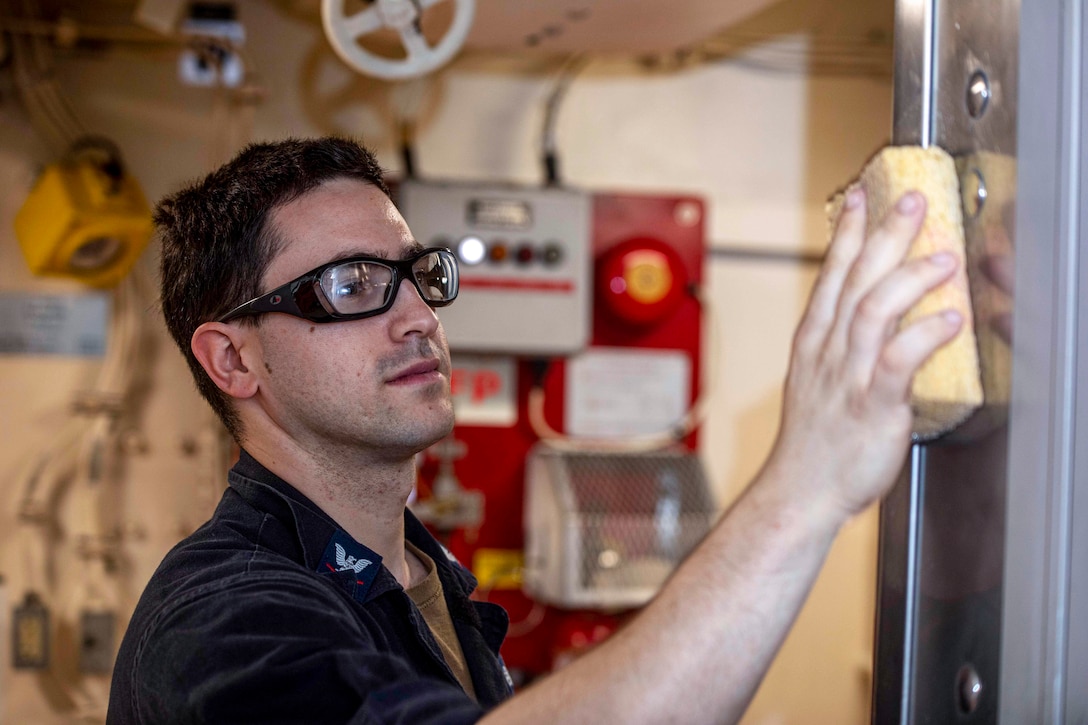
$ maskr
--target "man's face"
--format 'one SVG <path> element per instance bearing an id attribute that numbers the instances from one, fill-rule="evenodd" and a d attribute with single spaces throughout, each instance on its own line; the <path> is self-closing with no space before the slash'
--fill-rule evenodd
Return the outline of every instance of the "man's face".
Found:
<path id="1" fill-rule="evenodd" d="M 257 331 L 262 351 L 261 392 L 266 411 L 284 431 L 308 451 L 332 453 L 334 449 L 372 454 L 375 459 L 394 460 L 408 457 L 448 434 L 453 426 L 449 354 L 445 336 L 434 310 L 425 304 L 409 279 L 400 284 L 393 307 L 383 314 L 363 319 L 320 324 L 284 314 L 268 313 Z M 267 270 L 261 289 L 270 290 L 322 264 L 358 254 L 402 259 L 418 248 L 405 222 L 387 197 L 372 185 L 357 180 L 339 179 L 327 183 L 274 211 L 270 220 L 284 245 Z"/>

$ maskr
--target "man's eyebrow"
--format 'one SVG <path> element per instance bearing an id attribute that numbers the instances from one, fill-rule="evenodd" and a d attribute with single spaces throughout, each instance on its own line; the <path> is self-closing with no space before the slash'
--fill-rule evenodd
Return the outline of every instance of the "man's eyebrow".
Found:
<path id="1" fill-rule="evenodd" d="M 335 261 L 355 257 L 372 257 L 380 259 L 389 259 L 389 254 L 384 250 L 377 250 L 370 248 L 355 247 L 343 250 L 334 257 Z M 419 253 L 425 248 L 415 239 L 403 246 L 400 258 L 407 258 Z"/>
<path id="2" fill-rule="evenodd" d="M 353 258 L 362 257 L 369 257 L 385 259 L 388 256 L 376 250 L 363 248 L 347 248 L 339 251 L 328 258 L 328 262 L 337 262 Z"/>
<path id="3" fill-rule="evenodd" d="M 370 257 L 382 259 L 388 259 L 388 255 L 385 251 L 367 247 L 353 247 L 342 249 L 330 259 L 340 260 L 357 257 Z"/>

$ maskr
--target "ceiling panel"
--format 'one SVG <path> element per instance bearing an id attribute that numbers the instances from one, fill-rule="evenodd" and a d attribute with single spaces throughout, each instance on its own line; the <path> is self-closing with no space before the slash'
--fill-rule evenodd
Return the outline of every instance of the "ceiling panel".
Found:
<path id="1" fill-rule="evenodd" d="M 538 50 L 549 52 L 595 51 L 649 53 L 670 51 L 694 44 L 774 4 L 773 0 L 477 0 L 477 14 L 467 45 L 482 50 Z"/>

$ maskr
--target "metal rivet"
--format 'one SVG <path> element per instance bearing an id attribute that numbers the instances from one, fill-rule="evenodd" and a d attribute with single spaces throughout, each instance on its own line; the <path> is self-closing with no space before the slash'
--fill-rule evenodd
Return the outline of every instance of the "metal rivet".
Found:
<path id="1" fill-rule="evenodd" d="M 963 206 L 965 214 L 969 218 L 977 217 L 985 204 L 988 194 L 984 178 L 980 170 L 973 167 L 966 175 L 962 182 Z"/>
<path id="2" fill-rule="evenodd" d="M 983 688 L 980 678 L 971 664 L 964 664 L 957 674 L 956 689 L 958 709 L 962 715 L 969 715 L 976 711 L 979 705 Z"/>
<path id="3" fill-rule="evenodd" d="M 986 110 L 991 96 L 991 88 L 986 74 L 979 70 L 974 72 L 969 80 L 966 99 L 967 109 L 971 117 L 977 119 L 981 117 Z"/>

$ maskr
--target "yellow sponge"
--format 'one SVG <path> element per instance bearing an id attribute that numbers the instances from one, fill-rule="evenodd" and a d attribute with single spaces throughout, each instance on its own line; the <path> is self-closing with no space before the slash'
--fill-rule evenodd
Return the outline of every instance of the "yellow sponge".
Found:
<path id="1" fill-rule="evenodd" d="M 952 429 L 967 419 L 984 402 L 966 263 L 962 208 L 956 164 L 946 152 L 936 147 L 901 146 L 884 148 L 871 159 L 848 189 L 858 185 L 866 190 L 870 231 L 882 221 L 902 195 L 912 189 L 923 193 L 927 201 L 927 212 L 923 227 L 908 253 L 908 258 L 923 257 L 939 251 L 949 251 L 958 257 L 959 264 L 954 278 L 927 295 L 905 315 L 902 324 L 907 325 L 919 318 L 947 309 L 954 309 L 963 316 L 964 324 L 956 338 L 936 352 L 915 376 L 912 389 L 912 406 L 915 414 L 914 433 L 917 439 L 931 439 Z M 843 195 L 839 194 L 828 206 L 833 225 L 840 213 Z"/>

